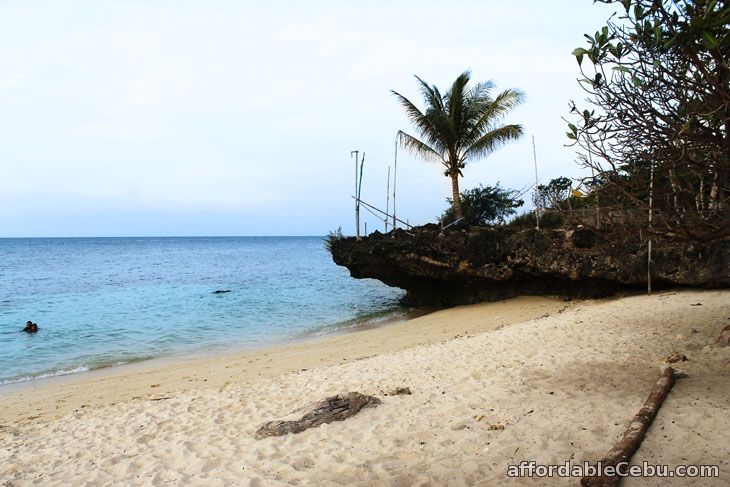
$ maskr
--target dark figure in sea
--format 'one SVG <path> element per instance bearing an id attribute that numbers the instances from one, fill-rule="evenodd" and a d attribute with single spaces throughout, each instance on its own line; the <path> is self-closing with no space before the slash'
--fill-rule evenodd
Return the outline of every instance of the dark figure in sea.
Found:
<path id="1" fill-rule="evenodd" d="M 36 333 L 38 330 L 38 326 L 37 324 L 32 322 L 33 321 L 27 321 L 26 325 L 23 331 L 27 333 Z"/>

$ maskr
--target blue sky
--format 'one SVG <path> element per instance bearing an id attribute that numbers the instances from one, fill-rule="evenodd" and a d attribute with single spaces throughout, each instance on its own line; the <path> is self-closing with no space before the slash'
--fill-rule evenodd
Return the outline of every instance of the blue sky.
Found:
<path id="1" fill-rule="evenodd" d="M 419 96 L 413 73 L 445 89 L 462 70 L 471 69 L 475 80 L 493 79 L 499 88 L 515 87 L 527 92 L 527 101 L 507 119 L 525 125 L 525 138 L 466 168 L 462 188 L 497 183 L 519 189 L 534 182 L 531 136 L 535 135 L 541 179 L 582 175 L 564 135 L 569 100 L 584 98 L 576 81 L 578 67 L 569 52 L 583 42 L 582 34 L 599 29 L 612 10 L 587 0 L 462 1 L 280 2 L 152 0 L 88 1 L 3 0 L 0 11 L 0 236 L 253 235 L 318 235 L 342 225 L 345 234 L 353 232 L 353 167 L 350 150 L 366 152 L 363 199 L 385 207 L 387 166 L 392 163 L 395 132 L 411 128 L 389 90 L 394 89 L 417 101 Z M 439 168 L 400 152 L 398 181 L 398 215 L 414 224 L 432 221 L 444 210 L 450 185 Z M 367 216 L 369 230 L 383 225 Z"/>

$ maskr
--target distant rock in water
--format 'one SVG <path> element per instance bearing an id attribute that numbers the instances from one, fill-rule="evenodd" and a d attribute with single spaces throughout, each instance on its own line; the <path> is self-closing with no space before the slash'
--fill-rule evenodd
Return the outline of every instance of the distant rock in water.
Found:
<path id="1" fill-rule="evenodd" d="M 407 292 L 402 304 L 421 307 L 450 306 L 502 299 L 522 295 L 557 295 L 569 297 L 594 297 L 605 296 L 621 290 L 646 289 L 647 275 L 647 241 L 636 234 L 586 228 L 547 230 L 521 229 L 509 227 L 468 227 L 441 232 L 436 224 L 406 230 L 398 229 L 385 234 L 375 233 L 358 241 L 353 237 L 339 239 L 333 242 L 331 250 L 334 263 L 348 268 L 353 278 L 376 278 L 388 285 L 401 288 Z M 652 288 L 659 289 L 673 287 L 730 288 L 730 239 L 704 243 L 665 238 L 655 238 L 653 243 Z"/>
<path id="2" fill-rule="evenodd" d="M 217 290 L 212 293 L 214 294 L 220 294 L 233 292 L 230 290 Z"/>
<path id="3" fill-rule="evenodd" d="M 38 325 L 35 323 L 31 321 L 27 321 L 25 328 L 21 331 L 28 333 L 37 333 L 38 331 Z"/>

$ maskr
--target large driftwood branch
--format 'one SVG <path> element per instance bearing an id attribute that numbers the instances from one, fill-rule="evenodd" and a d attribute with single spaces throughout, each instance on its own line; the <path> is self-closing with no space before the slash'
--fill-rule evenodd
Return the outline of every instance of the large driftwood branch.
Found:
<path id="1" fill-rule="evenodd" d="M 640 410 L 635 416 L 621 439 L 607 454 L 601 461 L 602 466 L 615 466 L 623 462 L 629 462 L 632 456 L 638 449 L 657 413 L 675 382 L 675 372 L 673 368 L 666 367 L 663 373 L 654 386 L 649 396 Z M 613 487 L 618 485 L 621 478 L 617 476 L 586 476 L 581 479 L 581 485 L 585 487 Z"/>
<path id="2" fill-rule="evenodd" d="M 355 392 L 351 392 L 342 395 L 331 396 L 315 404 L 312 410 L 297 420 L 275 420 L 266 423 L 259 428 L 255 435 L 256 440 L 272 436 L 279 436 L 291 433 L 298 433 L 310 428 L 335 421 L 341 421 L 355 414 L 365 407 L 374 407 L 382 403 L 378 398 Z"/>

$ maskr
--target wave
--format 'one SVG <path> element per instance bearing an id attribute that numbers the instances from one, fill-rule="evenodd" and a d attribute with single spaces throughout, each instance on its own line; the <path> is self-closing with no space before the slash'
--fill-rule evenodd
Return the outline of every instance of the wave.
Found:
<path id="1" fill-rule="evenodd" d="M 4 385 L 35 380 L 61 376 L 87 372 L 92 369 L 85 366 L 79 366 L 72 369 L 64 369 L 43 373 L 36 375 L 0 380 L 0 385 Z"/>
<path id="2" fill-rule="evenodd" d="M 379 326 L 396 321 L 406 320 L 414 317 L 414 312 L 411 308 L 398 308 L 362 314 L 354 319 L 312 327 L 302 331 L 295 336 L 301 338 L 312 338 L 339 332 L 350 331 L 354 331 L 355 329 Z"/>
<path id="3" fill-rule="evenodd" d="M 147 355 L 131 358 L 127 358 L 123 360 L 102 360 L 97 362 L 92 365 L 81 365 L 71 368 L 56 369 L 42 372 L 38 374 L 23 376 L 10 377 L 4 379 L 0 378 L 0 386 L 27 382 L 37 380 L 89 372 L 89 371 L 119 366 L 156 358 L 157 356 Z"/>

